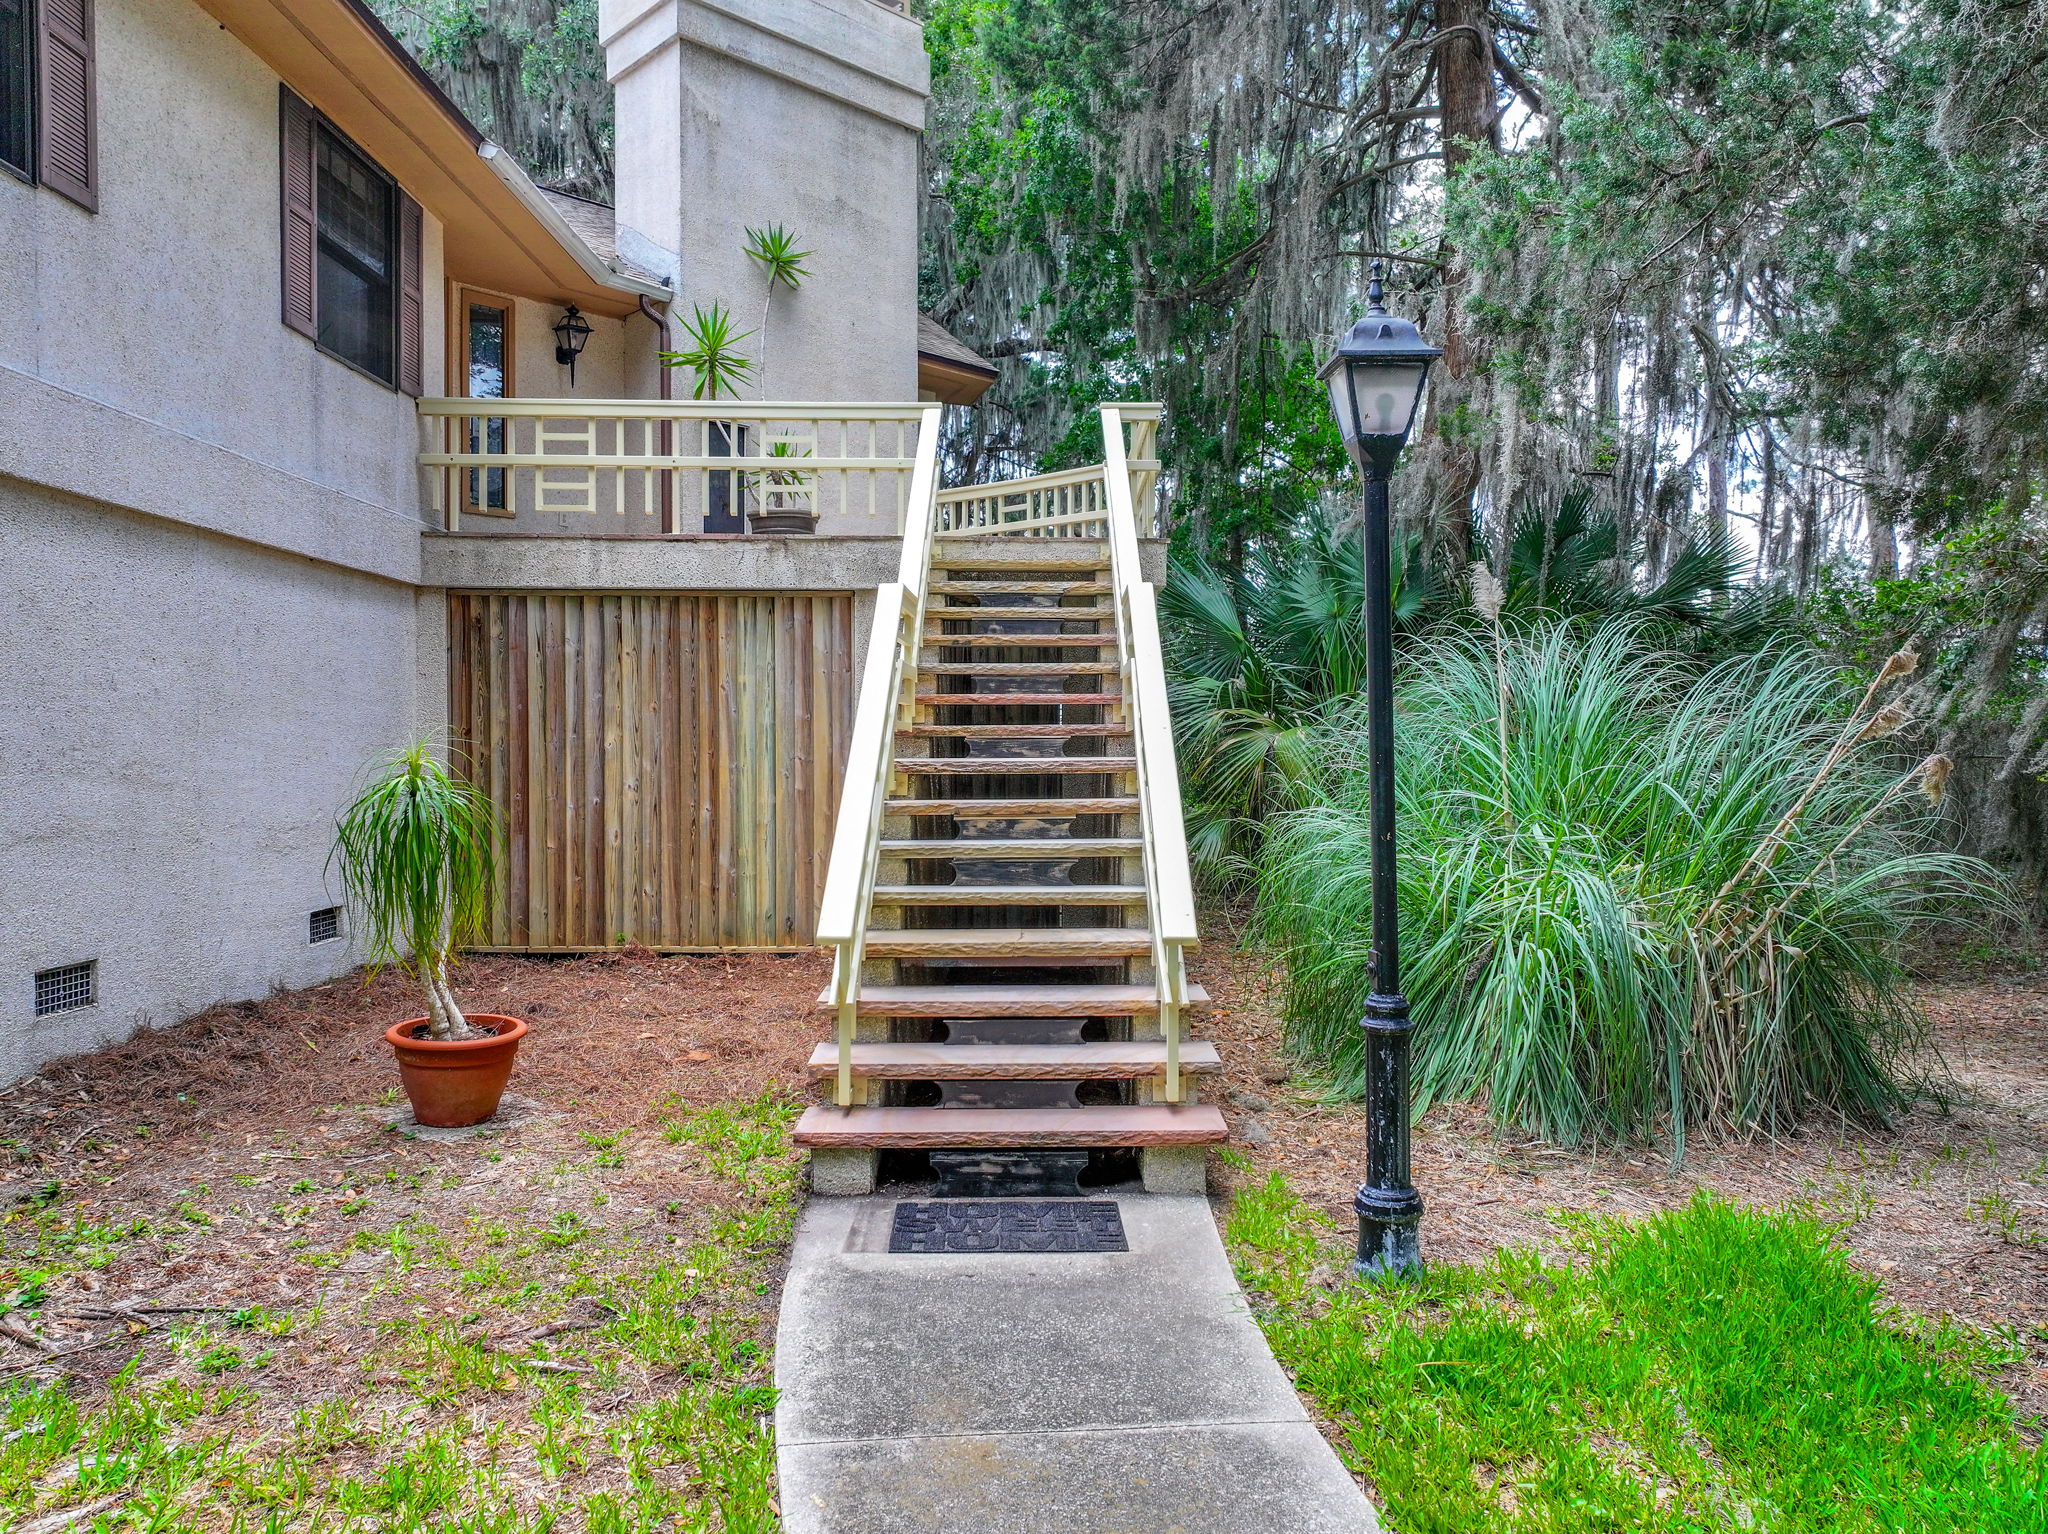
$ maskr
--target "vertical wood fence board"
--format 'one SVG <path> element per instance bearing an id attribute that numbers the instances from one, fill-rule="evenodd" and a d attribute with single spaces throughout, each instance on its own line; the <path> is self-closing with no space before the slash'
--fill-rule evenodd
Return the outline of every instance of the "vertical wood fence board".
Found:
<path id="1" fill-rule="evenodd" d="M 498 907 L 489 947 L 546 951 L 604 948 L 621 939 L 663 948 L 798 947 L 811 941 L 853 709 L 852 598 L 845 594 L 723 593 L 455 593 L 449 597 L 451 743 L 455 761 L 497 804 L 506 826 Z"/>

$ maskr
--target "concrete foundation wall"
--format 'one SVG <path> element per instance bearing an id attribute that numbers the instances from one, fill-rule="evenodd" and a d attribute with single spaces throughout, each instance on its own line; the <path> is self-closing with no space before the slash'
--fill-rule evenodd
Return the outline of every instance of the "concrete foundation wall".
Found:
<path id="1" fill-rule="evenodd" d="M 0 1082 L 46 1060 L 180 1019 L 211 1004 L 332 977 L 356 963 L 347 941 L 308 945 L 308 913 L 340 901 L 339 885 L 324 872 L 333 818 L 368 762 L 442 716 L 440 695 L 417 700 L 416 688 L 439 687 L 441 658 L 416 655 L 416 592 L 411 588 L 11 481 L 0 481 L 0 607 L 8 616 L 0 642 L 0 759 L 7 763 L 8 792 L 0 796 Z M 98 960 L 100 1003 L 89 1009 L 33 1018 L 33 973 L 82 960 Z"/>

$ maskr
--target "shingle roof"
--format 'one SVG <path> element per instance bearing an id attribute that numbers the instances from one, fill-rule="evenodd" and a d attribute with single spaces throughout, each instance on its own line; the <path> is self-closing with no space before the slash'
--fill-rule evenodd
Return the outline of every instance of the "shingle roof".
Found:
<path id="1" fill-rule="evenodd" d="M 541 190 L 548 201 L 590 249 L 604 261 L 620 271 L 652 281 L 663 280 L 656 274 L 648 272 L 620 256 L 617 248 L 615 211 L 610 205 L 544 186 Z"/>
<path id="2" fill-rule="evenodd" d="M 918 324 L 918 349 L 921 355 L 927 355 L 954 364 L 983 371 L 993 377 L 998 370 L 928 316 L 920 314 Z"/>

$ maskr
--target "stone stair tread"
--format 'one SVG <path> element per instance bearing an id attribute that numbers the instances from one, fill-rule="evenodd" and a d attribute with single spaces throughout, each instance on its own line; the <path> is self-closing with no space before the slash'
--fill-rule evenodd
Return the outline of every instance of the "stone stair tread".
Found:
<path id="1" fill-rule="evenodd" d="M 1087 985 L 921 986 L 864 985 L 855 1004 L 860 1015 L 915 1017 L 1047 1017 L 1148 1015 L 1158 1010 L 1157 988 L 1144 984 L 1097 984 Z M 1187 1007 L 1207 1007 L 1210 999 L 1204 987 L 1192 984 L 1187 987 Z M 817 1005 L 830 1011 L 834 1006 L 828 990 L 820 992 Z"/>
<path id="2" fill-rule="evenodd" d="M 967 757 L 949 758 L 899 757 L 894 762 L 896 771 L 937 775 L 990 775 L 1119 773 L 1135 771 L 1135 757 L 1112 757 L 1059 756 L 1055 757 Z"/>
<path id="3" fill-rule="evenodd" d="M 928 584 L 928 593 L 951 595 L 1017 594 L 1022 595 L 1109 595 L 1113 589 L 1109 583 L 1095 580 L 1076 581 L 965 581 L 938 580 Z"/>
<path id="4" fill-rule="evenodd" d="M 897 734 L 920 737 L 957 737 L 967 739 L 1081 739 L 1128 736 L 1132 733 L 1130 725 L 1114 723 L 1087 725 L 1061 723 L 1031 724 L 999 723 L 995 724 L 918 724 L 898 727 Z"/>
<path id="5" fill-rule="evenodd" d="M 1114 674 L 1121 670 L 1121 663 L 1100 661 L 1004 662 L 946 662 L 926 660 L 921 655 L 916 665 L 919 672 L 929 674 L 985 676 L 1055 676 L 1093 674 Z M 1000 694 L 974 695 L 979 703 L 1011 701 Z"/>
<path id="6" fill-rule="evenodd" d="M 1031 840 L 1003 839 L 884 839 L 879 845 L 882 851 L 917 858 L 946 859 L 973 858 L 1006 859 L 1043 857 L 1055 859 L 1114 856 L 1143 850 L 1143 840 L 1136 837 L 1047 837 Z"/>
<path id="7" fill-rule="evenodd" d="M 1141 886 L 1058 885 L 1028 886 L 954 885 L 938 885 L 877 887 L 872 894 L 875 900 L 896 904 L 967 905 L 981 904 L 1000 905 L 1060 904 L 1087 905 L 1138 905 L 1146 902 L 1148 892 Z"/>
<path id="8" fill-rule="evenodd" d="M 935 539 L 929 565 L 933 572 L 945 571 L 956 578 L 964 573 L 1020 571 L 1053 574 L 1067 571 L 1094 572 L 1106 570 L 1110 560 L 1107 542 L 1102 539 L 1072 538 L 1056 542 L 1036 538 L 1023 548 L 993 543 L 989 538 L 940 534 Z"/>
<path id="9" fill-rule="evenodd" d="M 852 1046 L 852 1070 L 857 1077 L 906 1080 L 1101 1079 L 1159 1076 L 1167 1061 L 1164 1041 L 1089 1042 L 1076 1045 L 959 1045 L 939 1043 L 858 1043 Z M 1179 1056 L 1183 1072 L 1206 1075 L 1222 1069 L 1214 1043 L 1184 1040 Z M 807 1065 L 812 1080 L 836 1076 L 838 1057 L 834 1044 L 818 1043 Z"/>
<path id="10" fill-rule="evenodd" d="M 1114 617 L 1114 609 L 1104 606 L 1072 606 L 1029 607 L 928 605 L 925 611 L 926 619 L 964 620 L 973 619 L 1050 621 L 1105 621 Z"/>
<path id="11" fill-rule="evenodd" d="M 1140 802 L 1134 795 L 1093 798 L 889 799 L 886 803 L 887 812 L 920 815 L 948 815 L 956 817 L 1053 817 L 1083 814 L 1107 814 L 1136 813 Z"/>
<path id="12" fill-rule="evenodd" d="M 1117 640 L 1113 634 L 961 634 L 927 633 L 923 641 L 926 647 L 992 648 L 997 647 L 1032 648 L 1054 647 L 1099 649 L 1116 646 Z"/>
<path id="13" fill-rule="evenodd" d="M 1076 1109 L 993 1109 L 812 1106 L 805 1111 L 792 1135 L 793 1144 L 806 1147 L 888 1148 L 1197 1145 L 1225 1143 L 1229 1135 L 1221 1110 L 1206 1104 L 1093 1105 Z"/>
<path id="14" fill-rule="evenodd" d="M 988 927 L 984 928 L 869 929 L 863 948 L 868 957 L 1047 957 L 1080 955 L 1106 957 L 1136 957 L 1151 953 L 1151 934 L 1143 928 Z"/>
<path id="15" fill-rule="evenodd" d="M 946 706 L 1006 707 L 1021 706 L 1097 706 L 1122 704 L 1125 700 L 1121 693 L 1076 693 L 986 694 L 919 692 L 914 695 L 916 704 Z"/>

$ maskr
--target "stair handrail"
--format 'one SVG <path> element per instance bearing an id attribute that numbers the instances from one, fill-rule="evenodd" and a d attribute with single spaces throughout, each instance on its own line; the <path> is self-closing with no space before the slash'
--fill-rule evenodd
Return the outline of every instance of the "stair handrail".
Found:
<path id="1" fill-rule="evenodd" d="M 937 513 L 938 473 L 937 459 L 941 406 L 931 404 L 922 411 L 906 508 L 897 580 L 878 587 L 817 927 L 816 943 L 835 950 L 829 995 L 836 1014 L 837 1064 L 834 1099 L 842 1108 L 853 1105 L 852 1050 L 857 1027 L 860 978 L 879 860 L 880 832 L 893 773 L 894 750 L 905 677 L 915 660 L 922 634 Z"/>
<path id="2" fill-rule="evenodd" d="M 1155 403 L 1099 406 L 1105 449 L 1104 469 L 1115 616 L 1124 658 L 1125 701 L 1133 740 L 1142 845 L 1160 1025 L 1167 1055 L 1164 1093 L 1167 1103 L 1184 1101 L 1180 1054 L 1182 1010 L 1188 1002 L 1184 950 L 1199 941 L 1157 617 L 1156 592 L 1141 570 L 1134 481 L 1142 476 L 1148 491 L 1159 466 L 1151 453 L 1162 408 Z M 1132 444 L 1126 449 L 1125 422 L 1132 426 Z"/>

